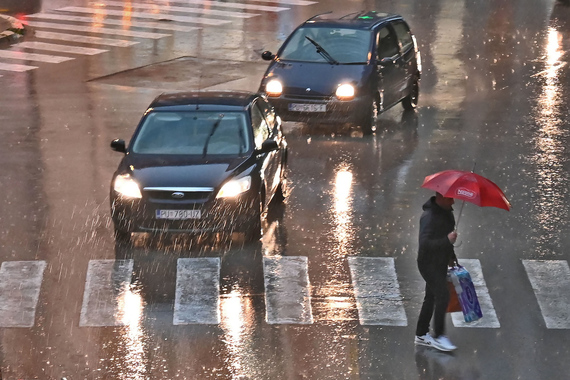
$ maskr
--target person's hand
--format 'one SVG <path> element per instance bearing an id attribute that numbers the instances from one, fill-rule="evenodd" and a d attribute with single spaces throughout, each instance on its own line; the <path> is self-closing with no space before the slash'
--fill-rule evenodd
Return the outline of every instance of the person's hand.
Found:
<path id="1" fill-rule="evenodd" d="M 456 242 L 457 238 L 457 232 L 453 231 L 447 235 L 448 239 L 452 245 L 453 244 Z"/>

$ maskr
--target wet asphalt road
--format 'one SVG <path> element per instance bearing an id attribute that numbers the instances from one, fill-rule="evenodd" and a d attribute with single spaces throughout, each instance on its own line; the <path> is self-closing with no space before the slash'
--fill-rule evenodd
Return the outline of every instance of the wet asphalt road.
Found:
<path id="1" fill-rule="evenodd" d="M 140 43 L 91 56 L 66 54 L 74 60 L 51 64 L 0 58 L 1 63 L 33 64 L 39 68 L 24 72 L 0 71 L 0 216 L 0 258 L 3 263 L 15 261 L 45 262 L 36 308 L 30 326 L 9 326 L 30 314 L 30 308 L 3 309 L 0 331 L 2 379 L 413 379 L 563 379 L 570 371 L 568 273 L 562 275 L 535 292 L 523 262 L 538 260 L 567 264 L 568 258 L 569 175 L 567 104 L 570 39 L 570 9 L 548 1 L 402 1 L 323 1 L 276 12 L 262 12 L 255 18 L 184 32 L 155 40 L 130 38 Z M 108 184 L 120 157 L 108 147 L 112 138 L 128 138 L 146 106 L 163 90 L 214 88 L 255 90 L 267 64 L 258 57 L 263 49 L 276 50 L 283 38 L 299 23 L 321 11 L 347 13 L 365 8 L 400 13 L 409 21 L 421 47 L 423 66 L 419 109 L 414 115 L 404 114 L 400 105 L 382 115 L 375 136 L 365 136 L 357 129 L 311 129 L 301 124 L 285 123 L 289 146 L 290 194 L 285 206 L 272 209 L 262 241 L 246 245 L 239 239 L 173 237 L 155 240 L 135 235 L 131 249 L 114 245 L 109 214 Z M 476 162 L 475 171 L 495 181 L 510 198 L 511 212 L 466 204 L 459 228 L 458 260 L 479 260 L 498 325 L 478 328 L 456 327 L 448 317 L 448 335 L 459 348 L 453 355 L 413 347 L 413 338 L 424 286 L 414 264 L 420 207 L 432 193 L 420 188 L 424 176 L 445 169 L 470 170 Z M 348 257 L 393 258 L 407 323 L 402 326 L 361 324 Z M 219 263 L 218 324 L 174 325 L 173 316 L 179 259 L 210 258 Z M 309 323 L 268 323 L 265 264 L 276 257 L 306 257 L 310 314 Z M 88 324 L 106 305 L 86 307 L 87 270 L 94 261 L 130 263 L 131 286 L 121 295 L 122 326 Z M 41 12 L 52 13 L 65 6 L 89 6 L 87 1 L 44 0 Z M 7 280 L 0 280 L 2 307 L 16 291 Z M 562 327 L 550 328 L 548 312 L 554 304 Z M 26 40 L 53 42 L 36 34 Z"/>

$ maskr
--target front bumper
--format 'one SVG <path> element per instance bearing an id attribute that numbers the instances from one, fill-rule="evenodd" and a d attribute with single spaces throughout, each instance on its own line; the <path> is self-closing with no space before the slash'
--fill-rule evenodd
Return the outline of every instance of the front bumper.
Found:
<path id="1" fill-rule="evenodd" d="M 288 121 L 311 122 L 337 124 L 352 123 L 359 123 L 370 108 L 371 102 L 371 97 L 358 97 L 351 100 L 340 100 L 334 97 L 325 98 L 323 97 L 305 97 L 285 95 L 277 97 L 269 97 L 268 99 L 282 119 Z M 298 104 L 303 105 L 297 107 L 312 108 L 326 106 L 325 112 L 303 111 L 296 111 L 292 110 L 293 104 Z"/>

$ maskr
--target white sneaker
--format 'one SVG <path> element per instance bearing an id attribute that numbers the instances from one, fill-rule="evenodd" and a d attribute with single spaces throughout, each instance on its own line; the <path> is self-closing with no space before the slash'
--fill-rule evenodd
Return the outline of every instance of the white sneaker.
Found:
<path id="1" fill-rule="evenodd" d="M 451 342 L 446 336 L 442 335 L 436 338 L 432 338 L 433 340 L 432 346 L 437 349 L 441 351 L 452 351 L 456 349 L 457 347 L 451 343 Z"/>
<path id="2" fill-rule="evenodd" d="M 420 336 L 416 336 L 414 340 L 415 345 L 423 346 L 427 346 L 429 347 L 433 346 L 434 338 L 428 333 L 424 334 L 426 335 Z"/>

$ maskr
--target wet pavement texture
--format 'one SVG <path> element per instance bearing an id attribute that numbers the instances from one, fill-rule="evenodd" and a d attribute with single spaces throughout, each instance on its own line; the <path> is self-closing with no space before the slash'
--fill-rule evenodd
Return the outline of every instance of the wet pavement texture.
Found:
<path id="1" fill-rule="evenodd" d="M 0 343 L 2 379 L 423 379 L 528 379 L 565 378 L 569 371 L 568 276 L 563 269 L 549 286 L 561 296 L 541 302 L 545 289 L 536 289 L 523 262 L 567 264 L 570 166 L 567 98 L 570 8 L 554 1 L 430 1 L 322 2 L 286 6 L 290 9 L 210 27 L 154 40 L 138 39 L 136 46 L 108 48 L 106 53 L 90 56 L 67 54 L 75 59 L 57 64 L 32 62 L 39 68 L 23 72 L 0 71 L 0 188 L 0 257 L 2 261 Z M 405 15 L 419 41 L 423 65 L 418 112 L 405 114 L 400 104 L 381 115 L 375 135 L 366 136 L 357 128 L 284 123 L 289 147 L 290 194 L 284 207 L 272 208 L 260 243 L 245 244 L 239 236 L 134 236 L 132 247 L 114 244 L 109 209 L 109 181 L 121 156 L 108 148 L 112 138 L 128 138 L 147 106 L 161 91 L 204 88 L 256 90 L 267 63 L 260 59 L 261 50 L 275 50 L 294 27 L 311 16 L 332 9 L 341 14 L 372 7 Z M 448 317 L 446 332 L 459 349 L 451 355 L 412 344 L 424 286 L 415 265 L 420 207 L 432 193 L 420 187 L 425 176 L 444 169 L 472 170 L 477 172 L 495 181 L 504 191 L 512 205 L 511 212 L 465 204 L 459 228 L 458 258 L 479 260 L 499 326 L 483 328 L 456 327 Z M 356 284 L 367 282 L 389 292 L 397 288 L 400 296 L 391 300 L 406 312 L 398 324 L 363 324 L 360 308 L 366 302 L 355 293 Z M 388 285 L 379 278 L 359 278 L 348 258 L 384 258 L 397 276 Z M 180 294 L 191 294 L 195 289 L 195 301 L 214 313 L 203 318 L 214 323 L 174 324 Z M 206 280 L 186 289 L 181 282 L 182 270 L 199 264 L 218 269 L 218 296 L 214 298 Z M 88 1 L 43 1 L 42 13 L 68 6 L 90 6 Z M 6 323 L 32 315 L 32 326 L 10 326 Z M 547 315 L 549 303 L 560 305 L 558 316 Z M 549 319 L 556 317 L 567 327 L 549 328 Z M 298 310 L 303 319 L 280 322 Z M 86 294 L 97 295 L 98 303 L 86 302 Z M 17 60 L 0 58 L 0 63 L 24 63 Z M 36 267 L 20 266 L 19 262 L 41 263 Z M 14 276 L 21 286 L 7 281 Z M 56 43 L 36 36 L 38 41 Z"/>

